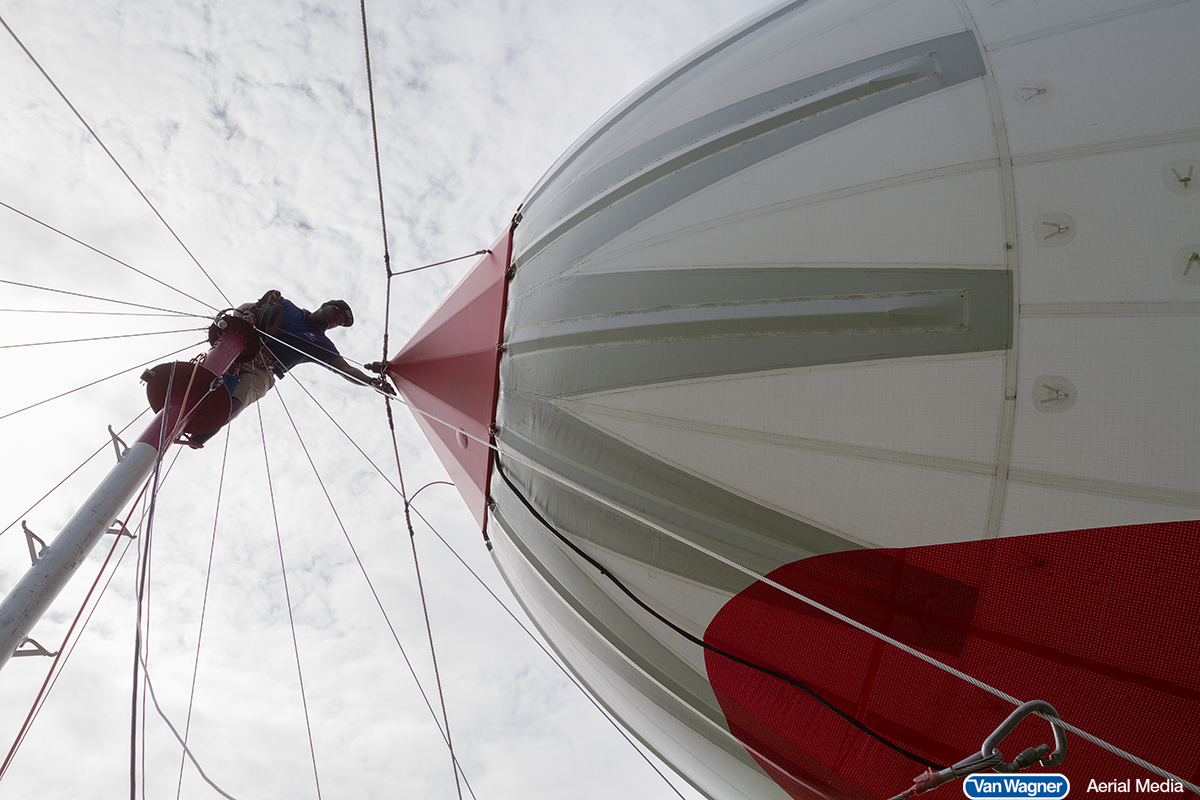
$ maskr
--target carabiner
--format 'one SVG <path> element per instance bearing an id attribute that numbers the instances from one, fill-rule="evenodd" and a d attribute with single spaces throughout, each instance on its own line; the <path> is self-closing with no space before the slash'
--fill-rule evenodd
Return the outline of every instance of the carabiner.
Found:
<path id="1" fill-rule="evenodd" d="M 1067 742 L 1064 728 L 1057 712 L 1048 702 L 1035 700 L 1024 703 L 1012 712 L 1009 716 L 984 742 L 981 749 L 981 756 L 985 758 L 1000 752 L 997 746 L 1008 735 L 1029 715 L 1036 713 L 1048 720 L 1053 730 L 1055 746 L 1053 752 L 1047 755 L 1050 750 L 1048 744 L 1026 750 L 1010 763 L 1001 763 L 992 768 L 998 772 L 1014 772 L 1032 765 L 1036 759 L 1045 767 L 1055 767 L 1063 763 L 1067 754 Z"/>

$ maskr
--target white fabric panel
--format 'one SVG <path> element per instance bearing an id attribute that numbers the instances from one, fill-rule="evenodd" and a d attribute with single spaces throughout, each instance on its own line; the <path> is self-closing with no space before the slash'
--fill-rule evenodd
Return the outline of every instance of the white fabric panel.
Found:
<path id="1" fill-rule="evenodd" d="M 1021 320 L 1017 412 L 1012 467 L 1189 492 L 1200 492 L 1200 346 L 1200 316 L 1118 319 L 1025 319 Z M 1078 396 L 1073 407 L 1062 413 L 1037 412 L 1032 397 L 1035 379 L 1043 375 L 1063 375 L 1075 384 Z"/>
<path id="2" fill-rule="evenodd" d="M 636 228 L 606 249 L 606 259 L 582 262 L 579 272 L 623 271 L 636 266 L 643 269 L 748 264 L 859 266 L 1002 266 L 1004 238 L 999 181 L 995 170 L 984 170 L 921 181 L 808 204 L 801 200 L 734 214 L 738 197 L 727 196 L 726 218 L 694 224 L 693 203 L 714 203 L 715 195 L 683 201 Z M 740 175 L 720 184 L 727 191 L 737 189 Z"/>
<path id="3" fill-rule="evenodd" d="M 983 468 L 994 461 L 998 420 L 1003 396 L 1004 353 L 991 353 L 979 356 L 950 356 L 825 366 L 635 388 L 599 394 L 575 401 L 559 401 L 559 405 L 595 425 L 619 425 L 618 419 L 640 419 L 677 430 L 707 431 L 749 441 L 786 443 L 802 448 L 832 444 L 879 451 L 876 457 L 886 461 L 890 454 L 914 454 L 972 462 Z"/>
<path id="4" fill-rule="evenodd" d="M 1186 286 L 1174 279 L 1172 259 L 1179 247 L 1200 237 L 1196 224 L 1200 206 L 1200 196 L 1183 196 L 1170 191 L 1163 180 L 1163 166 L 1188 154 L 1200 155 L 1200 142 L 1095 155 L 1016 167 L 1014 171 L 1019 207 L 1021 254 L 1020 290 L 1022 303 L 1200 301 L 1200 286 Z M 1055 229 L 1040 224 L 1042 215 L 1067 213 L 1077 222 L 1074 239 L 1062 246 L 1054 246 L 1044 237 Z"/>
<path id="5" fill-rule="evenodd" d="M 1055 487 L 1022 483 L 1018 476 L 1010 477 L 1007 489 L 1004 515 L 999 536 L 1009 536 L 1168 521 L 1193 520 L 1200 516 L 1200 510 L 1194 507 L 1149 502 L 1095 492 L 1084 492 Z"/>
<path id="6" fill-rule="evenodd" d="M 744 223 L 760 218 L 764 224 L 792 225 L 788 213 L 807 203 L 838 202 L 839 212 L 852 215 L 846 223 L 873 229 L 877 224 L 878 205 L 854 206 L 854 202 L 887 185 L 886 181 L 910 174 L 914 181 L 935 176 L 922 174 L 959 163 L 974 171 L 995 160 L 996 150 L 983 83 L 973 81 L 893 108 L 772 158 L 693 195 L 613 240 L 581 263 L 583 272 L 630 269 L 625 258 L 636 249 L 639 265 L 662 265 L 662 256 L 654 257 L 674 240 L 721 226 L 719 237 L 736 236 L 737 249 L 725 248 L 721 252 L 740 252 L 746 264 L 762 258 L 755 250 L 746 248 L 745 238 L 764 239 L 760 229 L 744 230 Z M 1003 265 L 1003 236 L 999 221 L 983 225 L 981 240 L 993 232 L 989 245 L 964 254 L 960 265 Z M 971 185 L 986 196 L 977 200 L 987 213 L 1000 213 L 1000 189 L 995 180 Z M 680 255 L 671 265 L 714 264 L 721 261 Z M 812 261 L 807 241 L 802 251 L 791 250 L 783 261 Z M 980 224 L 950 217 L 944 226 L 952 230 L 955 224 Z M 963 199 L 937 200 L 951 208 Z M 953 233 L 938 223 L 938 235 Z M 644 241 L 655 247 L 653 252 L 642 251 Z M 739 263 L 733 255 L 726 263 Z"/>
<path id="7" fill-rule="evenodd" d="M 1143 9 L 1183 0 L 1057 0 L 1032 6 L 1026 3 L 991 0 L 965 0 L 983 46 L 989 49 L 1015 39 L 1041 35 L 1061 28 L 1084 25 L 1104 18 L 1109 15 L 1126 13 L 1133 9 Z"/>
<path id="8" fill-rule="evenodd" d="M 866 545 L 885 547 L 900 547 L 983 538 L 987 505 L 992 477 L 806 450 L 770 441 L 740 439 L 698 431 L 669 428 L 633 419 L 595 416 L 588 420 L 645 452 L 757 502 Z"/>
<path id="9" fill-rule="evenodd" d="M 988 56 L 999 90 L 1013 156 L 1197 129 L 1200 125 L 1200 104 L 1193 102 L 1200 68 L 1200 48 L 1195 46 L 1196 31 L 1200 31 L 1200 3 L 1188 2 L 1080 28 L 990 52 Z M 1048 79 L 1054 91 L 1044 102 L 1022 106 L 1016 98 L 1021 87 L 1035 84 Z"/>
<path id="10" fill-rule="evenodd" d="M 789 82 L 913 43 L 960 31 L 966 27 L 951 0 L 923 0 L 901 3 L 896 0 L 812 0 L 805 8 L 738 45 L 717 63 L 705 67 L 704 79 L 689 81 L 673 91 L 657 94 L 652 114 L 630 134 L 605 142 L 605 148 L 596 153 L 593 163 L 601 163 L 660 133 L 718 108 Z"/>

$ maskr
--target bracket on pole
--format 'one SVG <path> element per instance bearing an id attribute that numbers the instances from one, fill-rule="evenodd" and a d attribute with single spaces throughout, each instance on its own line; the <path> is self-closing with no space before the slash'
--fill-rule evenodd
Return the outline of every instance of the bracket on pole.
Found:
<path id="1" fill-rule="evenodd" d="M 112 438 L 117 460 L 119 462 L 122 460 L 128 451 L 128 447 L 114 430 L 110 424 L 107 429 Z"/>
<path id="2" fill-rule="evenodd" d="M 42 645 L 29 637 L 25 637 L 13 652 L 13 657 L 46 656 L 53 657 L 58 655 L 58 651 L 52 652 L 47 651 Z M 26 649 L 21 649 L 27 645 L 32 645 Z"/>
<path id="3" fill-rule="evenodd" d="M 126 526 L 123 522 L 119 522 L 104 533 L 111 535 L 123 536 L 122 535 L 126 536 L 132 540 L 137 538 L 133 533 L 129 532 Z"/>
<path id="4" fill-rule="evenodd" d="M 44 552 L 47 546 L 45 542 L 28 528 L 25 520 L 22 520 L 22 527 L 25 533 L 31 559 L 31 563 L 35 564 Z M 35 549 L 34 541 L 40 546 Z"/>

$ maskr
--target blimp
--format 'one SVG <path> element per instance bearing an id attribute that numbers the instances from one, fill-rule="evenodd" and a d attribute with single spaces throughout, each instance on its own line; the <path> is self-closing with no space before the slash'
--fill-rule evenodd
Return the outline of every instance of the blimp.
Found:
<path id="1" fill-rule="evenodd" d="M 668 66 L 593 125 L 541 178 L 488 251 L 387 367 L 453 479 L 511 590 L 565 663 L 612 715 L 707 798 L 882 798 L 909 796 L 980 770 L 1064 775 L 1076 790 L 1130 782 L 1195 792 L 1200 778 L 1200 150 L 1200 2 L 1183 0 L 791 0 L 767 8 Z"/>

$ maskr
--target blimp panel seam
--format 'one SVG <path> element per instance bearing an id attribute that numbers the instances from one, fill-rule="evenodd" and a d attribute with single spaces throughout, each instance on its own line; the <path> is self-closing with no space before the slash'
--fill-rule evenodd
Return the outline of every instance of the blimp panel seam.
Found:
<path id="1" fill-rule="evenodd" d="M 534 518 L 574 553 L 598 571 L 638 606 L 679 635 L 701 648 L 761 673 L 785 682 L 801 691 L 861 731 L 890 749 L 915 762 L 934 770 L 940 770 L 944 767 L 910 751 L 881 735 L 826 700 L 805 684 L 783 673 L 740 657 L 706 642 L 668 619 L 644 601 L 598 561 L 575 544 L 544 517 L 528 500 L 509 478 L 503 464 L 496 463 L 496 472 Z"/>
<path id="2" fill-rule="evenodd" d="M 767 107 L 737 124 L 725 125 L 727 112 L 705 115 L 716 128 L 702 136 L 687 122 L 679 132 L 664 133 L 663 147 L 672 147 L 634 173 L 598 191 L 592 198 L 562 216 L 551 210 L 548 221 L 538 220 L 544 211 L 527 205 L 520 243 L 514 243 L 513 263 L 539 274 L 559 264 L 574 264 L 652 216 L 718 182 L 799 145 L 892 108 L 952 86 L 982 77 L 986 72 L 977 41 L 972 31 L 963 31 L 881 54 L 790 84 L 800 97 L 779 105 L 771 92 L 763 93 L 761 102 Z M 539 256 L 557 243 L 550 265 L 533 268 Z M 737 102 L 732 106 L 745 112 L 750 111 Z"/>
<path id="3" fill-rule="evenodd" d="M 689 72 L 781 18 L 807 4 L 811 0 L 797 0 L 771 12 L 711 46 L 655 81 L 652 87 L 635 93 L 634 98 L 618 108 L 614 108 L 610 119 L 597 123 L 593 132 L 585 133 L 580 142 L 569 151 L 538 183 L 522 204 L 528 207 L 583 153 L 606 133 L 643 108 L 646 101 Z"/>

